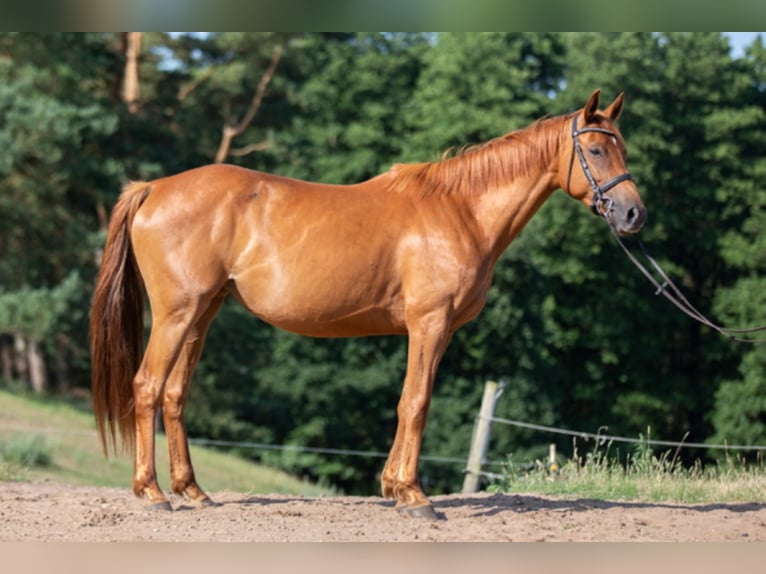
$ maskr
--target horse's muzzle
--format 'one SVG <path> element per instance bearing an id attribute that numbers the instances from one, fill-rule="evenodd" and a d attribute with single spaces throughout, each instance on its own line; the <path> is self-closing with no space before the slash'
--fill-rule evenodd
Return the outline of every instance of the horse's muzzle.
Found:
<path id="1" fill-rule="evenodd" d="M 646 220 L 646 209 L 641 203 L 630 203 L 626 205 L 616 202 L 610 206 L 610 211 L 604 215 L 621 235 L 629 235 L 638 233 L 643 226 Z"/>

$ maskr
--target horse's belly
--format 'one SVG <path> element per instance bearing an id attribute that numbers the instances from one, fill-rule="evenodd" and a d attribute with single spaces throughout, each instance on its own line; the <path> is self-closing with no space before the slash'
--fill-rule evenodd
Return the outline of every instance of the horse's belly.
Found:
<path id="1" fill-rule="evenodd" d="M 341 285 L 329 279 L 303 282 L 271 280 L 261 274 L 259 281 L 249 282 L 235 279 L 230 290 L 239 301 L 257 317 L 277 327 L 303 335 L 319 337 L 345 337 L 405 333 L 403 305 L 396 289 L 363 281 Z"/>
<path id="2" fill-rule="evenodd" d="M 401 334 L 407 333 L 404 326 L 391 320 L 390 312 L 384 310 L 366 310 L 366 311 L 340 317 L 277 316 L 256 314 L 261 319 L 279 328 L 302 335 L 314 337 L 350 337 L 380 335 Z"/>

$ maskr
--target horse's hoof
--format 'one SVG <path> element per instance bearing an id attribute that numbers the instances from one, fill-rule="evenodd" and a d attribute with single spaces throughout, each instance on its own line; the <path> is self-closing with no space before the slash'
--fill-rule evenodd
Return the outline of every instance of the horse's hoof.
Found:
<path id="1" fill-rule="evenodd" d="M 406 505 L 397 506 L 396 510 L 400 513 L 409 517 L 433 521 L 441 520 L 441 518 L 436 512 L 430 503 L 414 506 Z"/>
<path id="2" fill-rule="evenodd" d="M 159 502 L 150 503 L 144 506 L 145 509 L 153 512 L 156 511 L 172 511 L 173 509 L 169 501 L 157 501 Z"/>
<path id="3" fill-rule="evenodd" d="M 177 491 L 184 499 L 196 508 L 211 507 L 221 506 L 212 500 L 209 496 L 198 488 L 196 488 L 183 491 Z M 188 491 L 191 490 L 191 493 Z"/>
<path id="4" fill-rule="evenodd" d="M 223 505 L 214 501 L 211 498 L 207 497 L 202 499 L 194 502 L 200 508 L 205 508 L 218 507 Z"/>

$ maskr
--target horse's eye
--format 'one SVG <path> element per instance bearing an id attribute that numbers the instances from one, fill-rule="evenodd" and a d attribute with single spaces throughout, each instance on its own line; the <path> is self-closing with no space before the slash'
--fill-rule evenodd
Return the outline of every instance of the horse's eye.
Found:
<path id="1" fill-rule="evenodd" d="M 604 155 L 604 151 L 602 147 L 599 145 L 593 145 L 595 146 L 590 146 L 588 149 L 589 154 L 593 157 L 596 158 L 600 157 Z"/>

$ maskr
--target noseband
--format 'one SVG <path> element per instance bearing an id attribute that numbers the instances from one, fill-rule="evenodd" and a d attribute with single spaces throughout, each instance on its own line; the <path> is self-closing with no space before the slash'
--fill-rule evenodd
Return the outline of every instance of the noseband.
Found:
<path id="1" fill-rule="evenodd" d="M 628 172 L 613 178 L 602 185 L 598 184 L 589 167 L 585 158 L 583 150 L 578 138 L 581 134 L 589 132 L 596 132 L 605 134 L 617 138 L 616 134 L 609 130 L 597 127 L 585 127 L 579 130 L 577 128 L 577 121 L 578 115 L 574 115 L 572 123 L 572 128 L 573 150 L 570 160 L 567 184 L 567 190 L 569 192 L 574 159 L 575 154 L 576 154 L 584 174 L 589 184 L 593 191 L 593 196 L 591 206 L 592 211 L 597 215 L 601 215 L 605 217 L 610 213 L 613 203 L 612 199 L 604 196 L 607 192 L 622 182 L 629 180 L 633 181 L 633 176 Z"/>

